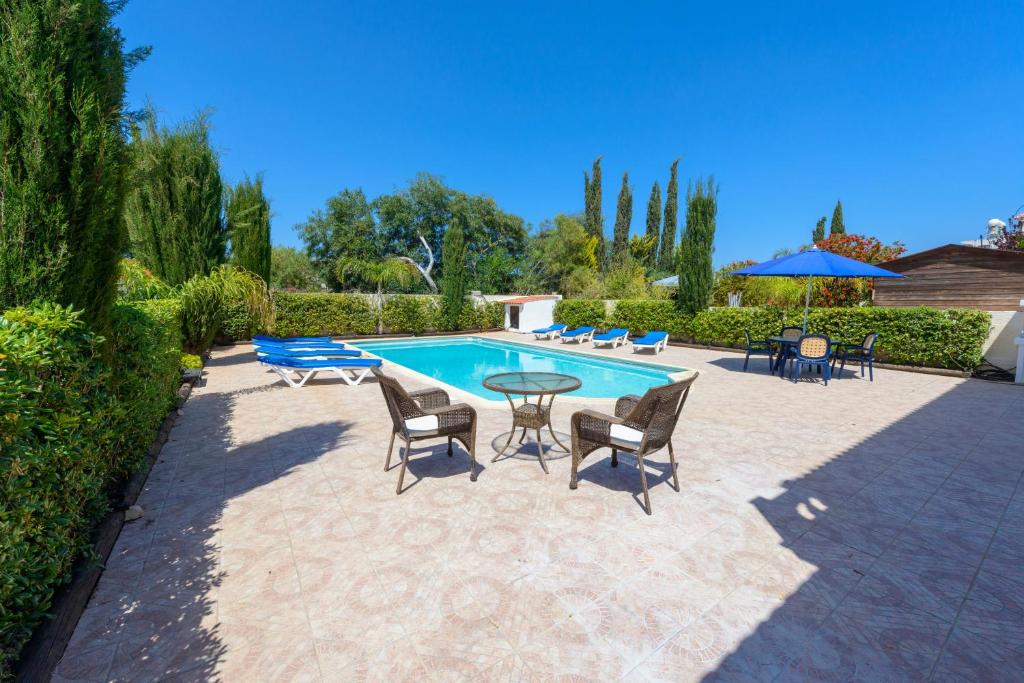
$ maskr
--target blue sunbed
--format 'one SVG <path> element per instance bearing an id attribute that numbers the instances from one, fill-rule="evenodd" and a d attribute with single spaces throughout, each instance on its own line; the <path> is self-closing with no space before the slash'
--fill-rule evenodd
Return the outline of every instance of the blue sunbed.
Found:
<path id="1" fill-rule="evenodd" d="M 536 340 L 557 338 L 567 326 L 561 323 L 556 323 L 543 328 L 536 329 L 532 331 Z"/>
<path id="2" fill-rule="evenodd" d="M 379 359 L 355 358 L 318 359 L 298 358 L 275 355 L 266 355 L 259 357 L 259 361 L 273 370 L 290 386 L 294 388 L 302 387 L 305 383 L 320 371 L 327 370 L 334 372 L 351 386 L 358 385 L 370 372 L 373 367 L 379 367 L 383 362 Z M 300 378 L 297 382 L 289 373 L 295 373 Z"/>
<path id="3" fill-rule="evenodd" d="M 258 356 L 272 355 L 296 358 L 341 357 L 358 357 L 362 355 L 362 352 L 356 349 L 338 348 L 272 348 L 257 345 L 255 351 Z"/>
<path id="4" fill-rule="evenodd" d="M 570 342 L 576 342 L 581 343 L 585 341 L 589 341 L 593 336 L 595 328 L 591 326 L 582 326 L 571 330 L 569 330 L 561 333 L 560 338 L 563 343 Z"/>
<path id="5" fill-rule="evenodd" d="M 310 342 L 332 342 L 331 336 L 306 336 L 282 338 L 268 335 L 252 335 L 252 341 L 257 342 L 266 342 L 280 344 L 307 343 Z"/>
<path id="6" fill-rule="evenodd" d="M 668 333 L 664 331 L 651 331 L 642 337 L 633 339 L 631 343 L 634 352 L 640 349 L 652 349 L 656 354 L 667 347 Z"/>
<path id="7" fill-rule="evenodd" d="M 626 343 L 628 334 L 628 329 L 624 328 L 614 328 L 604 333 L 595 335 L 592 340 L 594 347 L 605 346 L 610 346 L 613 348 Z"/>

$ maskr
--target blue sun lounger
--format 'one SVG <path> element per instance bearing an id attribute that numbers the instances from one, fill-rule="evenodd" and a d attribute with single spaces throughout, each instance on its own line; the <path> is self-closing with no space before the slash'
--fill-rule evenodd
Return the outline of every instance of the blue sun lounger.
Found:
<path id="1" fill-rule="evenodd" d="M 323 348 L 271 348 L 258 346 L 254 349 L 258 356 L 274 355 L 278 356 L 296 358 L 348 357 L 360 357 L 363 353 L 357 349 L 337 348 L 331 348 L 327 349 Z"/>
<path id="2" fill-rule="evenodd" d="M 252 342 L 265 342 L 275 344 L 287 344 L 317 342 L 332 342 L 332 338 L 328 336 L 316 336 L 294 337 L 281 338 L 268 335 L 252 335 Z"/>
<path id="3" fill-rule="evenodd" d="M 563 343 L 570 342 L 578 342 L 580 343 L 591 340 L 594 334 L 595 328 L 591 326 L 583 326 L 567 331 L 561 333 L 560 338 Z"/>
<path id="4" fill-rule="evenodd" d="M 370 373 L 372 368 L 379 367 L 383 362 L 379 359 L 357 358 L 340 358 L 330 359 L 326 358 L 312 359 L 270 355 L 259 357 L 261 363 L 268 366 L 275 372 L 290 386 L 294 388 L 300 388 L 320 371 L 333 371 L 350 386 L 357 386 Z M 298 376 L 298 380 L 292 377 L 291 372 Z"/>
<path id="5" fill-rule="evenodd" d="M 633 339 L 632 344 L 633 353 L 640 349 L 653 349 L 655 354 L 667 347 L 668 333 L 664 331 L 651 331 L 642 337 Z"/>
<path id="6" fill-rule="evenodd" d="M 532 332 L 537 340 L 548 339 L 552 339 L 556 338 L 565 330 L 567 326 L 561 323 L 556 323 L 544 328 L 534 329 Z"/>
<path id="7" fill-rule="evenodd" d="M 281 344 L 262 341 L 256 341 L 253 346 L 257 349 L 290 351 L 301 350 L 335 350 L 347 348 L 345 344 L 340 342 L 311 342 L 287 344 Z"/>
<path id="8" fill-rule="evenodd" d="M 609 346 L 613 348 L 626 343 L 628 334 L 628 329 L 624 328 L 614 328 L 604 333 L 593 335 L 592 342 L 594 347 L 605 346 Z"/>

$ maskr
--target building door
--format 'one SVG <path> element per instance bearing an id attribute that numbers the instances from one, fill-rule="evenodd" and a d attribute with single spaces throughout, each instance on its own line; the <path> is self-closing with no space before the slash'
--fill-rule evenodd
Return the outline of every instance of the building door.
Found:
<path id="1" fill-rule="evenodd" d="M 512 304 L 509 308 L 509 313 L 510 329 L 519 329 L 519 323 L 520 307 Z"/>

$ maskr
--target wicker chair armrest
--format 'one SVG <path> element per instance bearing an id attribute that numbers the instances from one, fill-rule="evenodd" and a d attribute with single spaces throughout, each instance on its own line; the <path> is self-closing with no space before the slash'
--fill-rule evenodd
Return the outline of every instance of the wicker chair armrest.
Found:
<path id="1" fill-rule="evenodd" d="M 574 442 L 579 441 L 605 445 L 610 444 L 610 432 L 612 424 L 622 424 L 622 420 L 617 417 L 591 410 L 582 410 L 573 414 L 571 421 Z"/>
<path id="2" fill-rule="evenodd" d="M 641 400 L 643 397 L 633 394 L 621 396 L 616 402 L 615 409 L 615 417 L 622 418 L 629 414 Z"/>
<path id="3" fill-rule="evenodd" d="M 450 405 L 450 400 L 448 394 L 443 389 L 437 388 L 429 388 L 408 393 L 409 397 L 426 410 Z"/>
<path id="4" fill-rule="evenodd" d="M 475 424 L 477 416 L 475 409 L 467 404 L 463 403 L 456 403 L 448 405 L 427 409 L 424 412 L 437 416 L 439 430 L 444 431 L 451 428 L 462 427 Z"/>

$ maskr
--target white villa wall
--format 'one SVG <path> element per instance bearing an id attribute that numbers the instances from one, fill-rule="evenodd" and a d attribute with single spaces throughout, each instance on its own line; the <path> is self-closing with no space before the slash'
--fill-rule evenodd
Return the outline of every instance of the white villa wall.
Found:
<path id="1" fill-rule="evenodd" d="M 1016 364 L 1017 348 L 1014 342 L 1014 338 L 1021 334 L 1024 324 L 1024 312 L 1018 311 L 991 311 L 992 321 L 992 328 L 983 347 L 984 358 L 990 363 L 1004 369 L 1012 369 Z"/>

